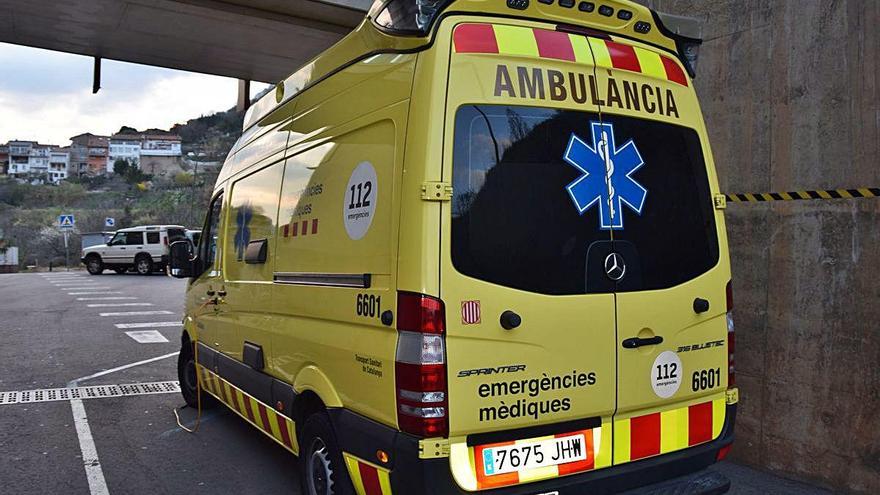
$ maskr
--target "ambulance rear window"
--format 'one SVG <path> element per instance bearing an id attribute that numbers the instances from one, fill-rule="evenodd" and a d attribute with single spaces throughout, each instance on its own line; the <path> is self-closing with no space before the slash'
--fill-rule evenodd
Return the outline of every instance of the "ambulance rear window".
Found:
<path id="1" fill-rule="evenodd" d="M 715 266 L 719 257 L 713 206 L 699 137 L 694 130 L 672 124 L 613 115 L 564 110 L 513 106 L 465 105 L 457 111 L 454 143 L 451 253 L 454 266 L 462 274 L 503 286 L 539 293 L 557 295 L 668 288 L 694 278 Z M 592 246 L 613 244 L 627 257 L 627 284 L 596 285 L 587 281 L 588 253 Z M 611 189 L 605 179 L 611 167 Z M 610 148 L 609 161 L 600 148 Z"/>

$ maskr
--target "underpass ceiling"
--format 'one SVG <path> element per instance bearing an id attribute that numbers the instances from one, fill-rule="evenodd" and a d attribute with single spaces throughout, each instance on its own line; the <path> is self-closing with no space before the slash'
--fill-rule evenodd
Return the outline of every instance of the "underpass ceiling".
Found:
<path id="1" fill-rule="evenodd" d="M 361 21 L 371 0 L 152 0 L 0 0 L 0 42 L 4 42 L 84 55 L 271 83 L 281 80 L 346 34 Z"/>

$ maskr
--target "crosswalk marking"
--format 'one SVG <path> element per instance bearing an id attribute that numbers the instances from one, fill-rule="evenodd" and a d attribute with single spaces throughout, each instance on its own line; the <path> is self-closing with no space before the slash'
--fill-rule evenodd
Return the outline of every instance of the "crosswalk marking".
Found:
<path id="1" fill-rule="evenodd" d="M 88 295 L 109 294 L 122 294 L 122 292 L 120 291 L 95 291 L 91 292 L 68 292 L 68 295 Z"/>
<path id="2" fill-rule="evenodd" d="M 155 330 L 146 330 L 144 331 L 131 331 L 125 332 L 127 335 L 139 343 L 165 343 L 170 342 L 161 333 Z"/>
<path id="3" fill-rule="evenodd" d="M 138 323 L 121 323 L 115 324 L 115 327 L 120 329 L 139 328 L 150 328 L 171 327 L 175 327 L 182 326 L 182 322 L 169 322 L 164 322 Z"/>
<path id="4" fill-rule="evenodd" d="M 107 303 L 89 304 L 86 306 L 90 308 L 101 307 L 120 307 L 143 306 L 153 306 L 153 303 L 141 303 L 137 302 L 135 303 Z"/>
<path id="5" fill-rule="evenodd" d="M 154 311 L 139 311 L 121 312 L 117 312 L 99 313 L 100 316 L 104 317 L 127 316 L 137 316 L 160 315 L 165 315 L 174 314 L 173 312 L 164 310 L 158 310 Z"/>
<path id="6" fill-rule="evenodd" d="M 82 301 L 103 300 L 133 300 L 137 299 L 136 297 L 126 296 L 111 296 L 107 297 L 79 297 L 75 299 L 78 301 Z"/>

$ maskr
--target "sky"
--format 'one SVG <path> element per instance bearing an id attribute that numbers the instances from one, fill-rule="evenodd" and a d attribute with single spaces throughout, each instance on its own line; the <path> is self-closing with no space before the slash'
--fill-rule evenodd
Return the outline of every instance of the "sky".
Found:
<path id="1" fill-rule="evenodd" d="M 28 140 L 63 146 L 68 146 L 70 137 L 87 132 L 100 135 L 110 135 L 125 125 L 142 130 L 149 128 L 169 129 L 172 125 L 233 107 L 236 102 L 238 81 L 234 79 L 108 60 L 102 62 L 102 89 L 94 96 L 92 92 L 93 59 L 83 56 L 0 43 L 0 144 L 12 140 Z M 252 82 L 252 96 L 268 86 Z"/>

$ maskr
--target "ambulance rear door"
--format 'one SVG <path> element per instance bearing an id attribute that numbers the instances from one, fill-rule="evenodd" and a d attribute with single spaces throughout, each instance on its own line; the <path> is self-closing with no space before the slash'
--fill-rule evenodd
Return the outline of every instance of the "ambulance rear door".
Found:
<path id="1" fill-rule="evenodd" d="M 730 276 L 723 217 L 712 201 L 719 192 L 707 136 L 693 86 L 676 56 L 627 39 L 590 39 L 597 65 L 596 91 L 602 109 L 600 122 L 594 122 L 585 141 L 609 151 L 599 158 L 606 164 L 609 185 L 602 198 L 602 227 L 610 231 L 613 241 L 603 263 L 608 278 L 615 281 L 617 337 L 617 406 L 614 425 L 614 463 L 620 464 L 687 448 L 717 438 L 724 423 L 728 365 L 727 346 L 726 289 Z"/>

